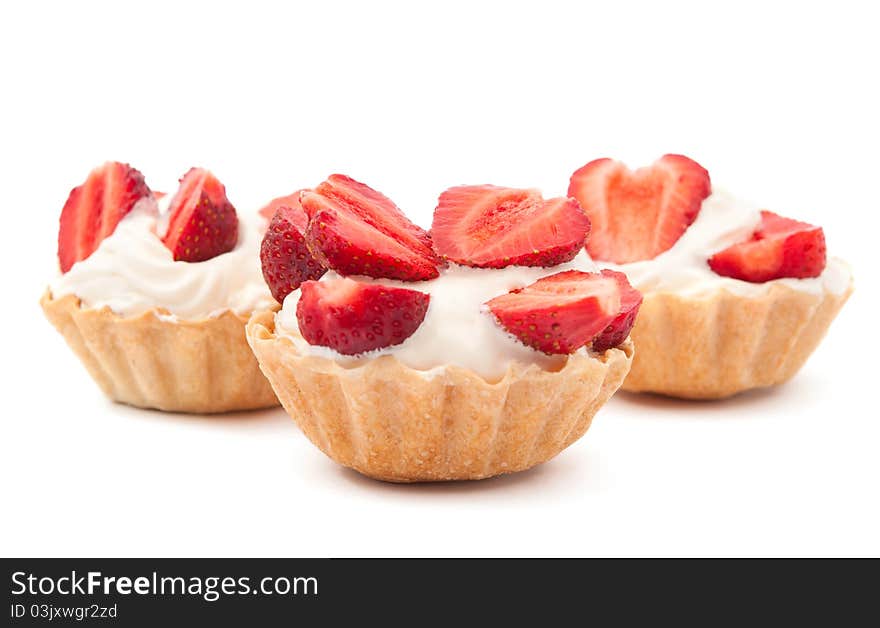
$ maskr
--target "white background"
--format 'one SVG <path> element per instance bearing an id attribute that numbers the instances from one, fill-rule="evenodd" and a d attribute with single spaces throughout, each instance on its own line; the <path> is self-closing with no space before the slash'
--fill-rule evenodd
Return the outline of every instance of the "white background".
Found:
<path id="1" fill-rule="evenodd" d="M 880 429 L 877 407 L 878 203 L 878 24 L 867 3 L 732 3 L 724 9 L 705 3 L 544 3 L 349 5 L 313 2 L 301 7 L 245 2 L 232 9 L 218 3 L 4 3 L 0 13 L 0 177 L 3 200 L 3 303 L 0 554 L 20 555 L 879 555 Z M 600 412 L 589 434 L 555 460 L 531 472 L 484 482 L 426 486 L 397 486 L 373 482 L 336 466 L 309 443 L 282 410 L 209 418 L 168 415 L 117 406 L 106 401 L 36 305 L 55 267 L 56 221 L 67 192 L 107 158 L 128 161 L 144 172 L 153 188 L 173 191 L 176 179 L 192 165 L 208 166 L 222 179 L 239 211 L 255 209 L 268 198 L 315 184 L 332 172 L 346 172 L 385 192 L 425 226 L 440 190 L 457 183 L 541 186 L 547 195 L 564 194 L 570 172 L 592 158 L 612 155 L 639 166 L 666 152 L 687 153 L 708 168 L 715 182 L 781 213 L 824 225 L 831 252 L 853 264 L 858 289 L 813 357 L 791 385 L 718 403 L 692 403 L 619 394 Z"/>

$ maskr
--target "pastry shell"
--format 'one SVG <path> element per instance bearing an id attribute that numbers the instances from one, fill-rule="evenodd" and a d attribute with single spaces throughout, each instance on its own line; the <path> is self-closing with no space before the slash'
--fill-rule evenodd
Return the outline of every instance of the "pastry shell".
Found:
<path id="1" fill-rule="evenodd" d="M 773 284 L 762 294 L 754 296 L 737 295 L 725 290 L 719 290 L 705 297 L 686 297 L 667 292 L 646 293 L 631 336 L 639 350 L 622 389 L 633 392 L 648 392 L 691 399 L 720 399 L 751 389 L 781 384 L 796 374 L 819 343 L 852 291 L 852 284 L 842 293 L 836 294 L 826 290 L 820 294 L 799 291 L 783 284 Z"/>
<path id="2" fill-rule="evenodd" d="M 490 383 L 469 369 L 449 366 L 431 371 L 416 371 L 386 354 L 353 368 L 345 368 L 329 358 L 301 355 L 290 337 L 274 333 L 274 313 L 254 313 L 247 325 L 247 337 L 262 368 L 284 407 L 311 441 L 333 460 L 375 479 L 397 482 L 473 480 L 524 470 L 554 457 L 586 432 L 596 412 L 620 386 L 629 369 L 633 353 L 631 340 L 598 356 L 572 355 L 559 371 L 547 371 L 536 366 L 513 365 L 497 383 Z"/>
<path id="3" fill-rule="evenodd" d="M 123 317 L 112 312 L 109 308 L 93 309 L 82 307 L 80 300 L 71 294 L 55 300 L 47 290 L 40 302 L 46 317 L 63 336 L 105 394 L 113 400 L 139 407 L 190 413 L 213 413 L 263 408 L 277 405 L 278 401 L 262 373 L 246 341 L 244 330 L 246 319 L 231 312 L 198 320 L 163 320 L 159 312 L 152 310 L 137 316 Z"/>

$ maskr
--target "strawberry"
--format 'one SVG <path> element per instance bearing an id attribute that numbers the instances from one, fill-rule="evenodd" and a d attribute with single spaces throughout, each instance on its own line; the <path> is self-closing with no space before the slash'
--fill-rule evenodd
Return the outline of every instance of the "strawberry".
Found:
<path id="1" fill-rule="evenodd" d="M 319 279 L 327 270 L 313 256 L 306 245 L 305 234 L 308 224 L 308 218 L 299 201 L 299 192 L 289 196 L 273 200 L 264 210 L 272 207 L 272 217 L 262 241 L 260 254 L 263 276 L 274 297 L 280 304 L 290 292 L 298 288 L 303 281 Z"/>
<path id="2" fill-rule="evenodd" d="M 760 283 L 779 278 L 799 278 L 818 277 L 826 266 L 826 245 L 822 228 L 783 217 L 768 211 L 762 211 L 760 225 L 749 240 L 731 246 L 713 255 L 708 261 L 709 265 L 717 274 L 755 283 Z"/>
<path id="3" fill-rule="evenodd" d="M 680 155 L 665 155 L 650 166 L 631 171 L 624 163 L 605 158 L 592 161 L 575 172 L 570 179 L 568 194 L 578 200 L 592 222 L 592 236 L 586 245 L 593 259 L 622 263 L 651 259 L 673 246 L 697 216 L 704 200 L 712 191 L 708 172 L 695 161 Z"/>
<path id="4" fill-rule="evenodd" d="M 302 285 L 296 313 L 300 331 L 303 337 L 309 344 L 329 347 L 342 354 L 352 355 L 399 344 L 414 333 L 424 320 L 430 300 L 429 294 L 404 288 L 362 283 L 346 278 L 323 281 L 305 281 Z"/>
<path id="5" fill-rule="evenodd" d="M 180 185 L 169 206 L 169 225 L 163 240 L 167 248 L 172 251 L 175 261 L 198 262 L 213 258 L 234 248 L 238 237 L 238 219 L 235 209 L 226 197 L 225 187 L 213 174 L 203 168 L 191 168 L 180 181 Z"/>
<path id="6" fill-rule="evenodd" d="M 66 273 L 77 262 L 86 259 L 95 251 L 102 240 L 113 233 L 120 220 L 131 211 L 139 200 L 152 196 L 141 172 L 126 164 L 115 162 L 108 162 L 90 172 L 85 182 L 71 191 L 61 213 L 58 240 L 58 257 L 62 273 Z"/>
<path id="7" fill-rule="evenodd" d="M 630 333 L 642 302 L 642 294 L 631 286 L 625 274 L 609 270 L 602 270 L 601 275 L 612 278 L 617 282 L 620 295 L 620 311 L 611 323 L 597 336 L 592 340 L 592 349 L 600 353 L 617 346 L 624 342 Z"/>
<path id="8" fill-rule="evenodd" d="M 571 270 L 561 272 L 541 279 L 530 285 L 491 299 L 486 305 L 504 329 L 518 338 L 524 344 L 547 354 L 570 354 L 587 344 L 596 336 L 608 328 L 621 312 L 622 301 L 618 281 L 612 276 Z"/>
<path id="9" fill-rule="evenodd" d="M 305 236 L 309 247 L 322 263 L 342 275 L 364 275 L 372 277 L 415 281 L 437 278 L 439 261 L 432 250 L 430 238 L 425 231 L 408 220 L 399 208 L 385 196 L 363 184 L 343 175 L 332 175 L 312 191 L 304 191 L 301 196 L 302 206 L 311 219 Z"/>
<path id="10" fill-rule="evenodd" d="M 544 200 L 538 190 L 509 188 L 490 185 L 456 186 L 442 193 L 434 213 L 431 234 L 436 252 L 443 258 L 464 265 L 487 268 L 501 268 L 512 265 L 531 266 L 552 266 L 569 261 L 582 249 L 590 231 L 590 221 L 574 199 L 556 198 Z"/>
<path id="11" fill-rule="evenodd" d="M 300 202 L 300 195 L 305 190 L 299 190 L 289 195 L 278 197 L 273 199 L 266 205 L 257 212 L 268 221 L 271 221 L 277 209 L 282 206 L 291 207 L 297 206 L 302 211 L 302 206 Z"/>

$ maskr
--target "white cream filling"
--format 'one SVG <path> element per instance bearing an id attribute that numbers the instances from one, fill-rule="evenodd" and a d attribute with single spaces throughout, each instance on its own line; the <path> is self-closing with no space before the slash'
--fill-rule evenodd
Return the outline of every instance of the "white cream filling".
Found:
<path id="1" fill-rule="evenodd" d="M 596 271 L 596 267 L 585 252 L 581 253 L 569 263 L 550 268 L 513 266 L 497 270 L 472 268 L 455 265 L 443 270 L 437 279 L 421 282 L 406 282 L 358 277 L 359 281 L 414 289 L 429 294 L 431 298 L 424 321 L 414 334 L 399 345 L 376 350 L 355 356 L 345 356 L 328 347 L 310 345 L 300 336 L 296 313 L 300 292 L 295 290 L 285 299 L 283 307 L 276 316 L 276 329 L 291 338 L 301 354 L 327 357 L 346 367 L 354 367 L 381 355 L 393 355 L 403 363 L 417 370 L 427 371 L 453 364 L 473 370 L 488 380 L 499 380 L 512 362 L 535 364 L 548 369 L 561 368 L 567 356 L 551 356 L 527 347 L 499 326 L 484 304 L 494 297 L 528 285 L 543 277 L 566 270 Z M 339 277 L 330 271 L 321 280 L 327 280 Z"/>
<path id="2" fill-rule="evenodd" d="M 106 306 L 121 316 L 134 316 L 153 309 L 164 309 L 169 313 L 162 317 L 167 320 L 190 319 L 217 316 L 228 310 L 245 316 L 253 311 L 272 307 L 275 303 L 262 277 L 259 255 L 261 235 L 257 227 L 240 219 L 238 241 L 234 250 L 208 260 L 194 263 L 174 261 L 171 252 L 162 242 L 157 232 L 162 226 L 163 218 L 158 218 L 145 206 L 136 206 L 117 226 L 114 232 L 102 241 L 94 253 L 86 259 L 75 264 L 67 273 L 58 276 L 49 284 L 53 297 L 59 298 L 69 294 L 77 296 L 86 307 L 98 309 Z M 167 196 L 161 200 L 164 206 L 171 198 Z"/>
<path id="3" fill-rule="evenodd" d="M 753 283 L 717 275 L 709 266 L 707 260 L 715 253 L 749 238 L 760 223 L 760 209 L 757 205 L 735 198 L 725 191 L 716 189 L 704 202 L 697 218 L 673 247 L 653 259 L 619 265 L 601 261 L 600 266 L 625 272 L 634 287 L 643 292 L 673 292 L 683 296 L 702 297 L 722 289 L 738 295 L 753 296 L 764 294 L 772 284 L 779 283 L 800 291 L 819 294 L 826 290 L 837 295 L 847 290 L 852 280 L 850 268 L 839 258 L 829 258 L 825 269 L 819 277 L 803 279 L 784 278 L 763 283 Z"/>

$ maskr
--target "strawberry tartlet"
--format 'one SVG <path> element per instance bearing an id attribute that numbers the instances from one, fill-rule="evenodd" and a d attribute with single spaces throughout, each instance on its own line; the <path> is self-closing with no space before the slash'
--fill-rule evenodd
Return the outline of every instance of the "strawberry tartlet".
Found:
<path id="1" fill-rule="evenodd" d="M 254 311 L 277 309 L 277 305 L 262 280 L 258 261 L 259 231 L 240 220 L 221 183 L 209 172 L 196 167 L 186 173 L 173 197 L 151 192 L 141 173 L 126 164 L 111 161 L 93 170 L 84 183 L 72 190 L 61 213 L 58 241 L 59 274 L 52 282 L 40 302 L 47 317 L 67 341 L 99 386 L 111 399 L 135 406 L 180 412 L 209 413 L 270 407 L 279 403 L 247 344 L 243 327 Z"/>
<path id="2" fill-rule="evenodd" d="M 311 440 L 334 461 L 377 479 L 402 482 L 477 479 L 523 470 L 552 458 L 585 433 L 597 411 L 621 385 L 634 355 L 629 332 L 642 299 L 620 272 L 598 272 L 582 249 L 590 231 L 589 220 L 575 201 L 564 198 L 544 200 L 537 191 L 483 185 L 455 187 L 440 195 L 430 234 L 411 222 L 391 200 L 367 186 L 343 175 L 333 175 L 314 189 L 302 191 L 277 204 L 261 248 L 264 278 L 283 307 L 279 312 L 254 314 L 248 324 L 248 340 L 281 402 Z"/>
<path id="3" fill-rule="evenodd" d="M 639 349 L 623 389 L 687 398 L 710 399 L 727 397 L 746 390 L 780 384 L 793 377 L 816 347 L 852 291 L 852 276 L 847 264 L 836 258 L 827 259 L 823 229 L 763 210 L 712 186 L 708 172 L 696 162 L 682 155 L 666 155 L 650 166 L 632 171 L 619 161 L 596 159 L 576 171 L 570 179 L 569 195 L 578 200 L 592 222 L 592 235 L 585 248 L 599 265 L 624 273 L 645 298 L 631 336 Z"/>

